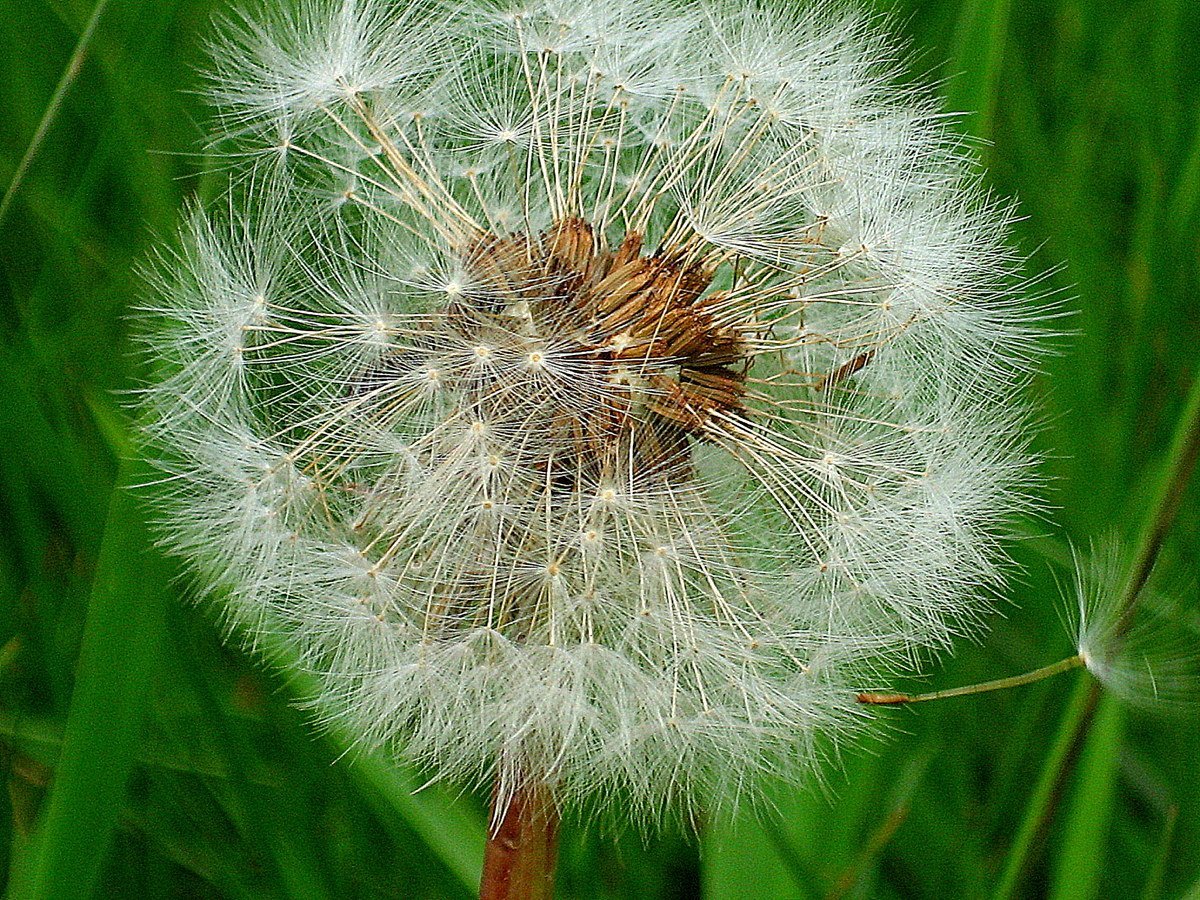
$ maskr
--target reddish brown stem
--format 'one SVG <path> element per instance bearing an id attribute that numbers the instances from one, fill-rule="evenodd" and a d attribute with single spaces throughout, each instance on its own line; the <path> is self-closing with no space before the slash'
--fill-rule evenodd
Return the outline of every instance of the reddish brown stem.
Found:
<path id="1" fill-rule="evenodd" d="M 509 795 L 503 797 L 498 790 L 493 793 L 491 826 L 486 847 L 480 894 L 481 900 L 549 900 L 553 897 L 559 817 L 550 786 L 540 782 L 523 784 Z"/>

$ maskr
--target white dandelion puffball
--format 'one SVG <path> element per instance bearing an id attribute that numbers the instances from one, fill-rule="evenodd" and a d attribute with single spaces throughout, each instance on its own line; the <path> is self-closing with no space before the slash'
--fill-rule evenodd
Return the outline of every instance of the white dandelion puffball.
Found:
<path id="1" fill-rule="evenodd" d="M 820 1 L 793 10 L 738 0 L 553 0 L 396 4 L 366 0 L 302 0 L 292 12 L 248 13 L 222 30 L 212 91 L 220 111 L 214 144 L 234 173 L 217 211 L 192 213 L 180 247 L 156 263 L 149 344 L 159 372 L 147 395 L 148 433 L 171 488 L 163 513 L 167 541 L 192 560 L 242 636 L 281 635 L 320 681 L 319 710 L 356 736 L 449 779 L 547 780 L 564 804 L 620 796 L 641 815 L 736 797 L 764 770 L 796 774 L 859 717 L 853 695 L 867 681 L 909 670 L 979 621 L 1000 578 L 1002 524 L 1025 506 L 1029 475 L 1020 395 L 1038 335 L 1006 236 L 1013 213 L 982 190 L 967 153 L 928 95 L 896 84 L 898 52 L 870 18 Z"/>

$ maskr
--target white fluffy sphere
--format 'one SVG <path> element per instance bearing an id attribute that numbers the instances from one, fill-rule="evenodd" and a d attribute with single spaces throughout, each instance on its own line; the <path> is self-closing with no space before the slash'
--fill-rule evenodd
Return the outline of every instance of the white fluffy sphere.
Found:
<path id="1" fill-rule="evenodd" d="M 1019 394 L 1037 341 L 1005 235 L 1012 212 L 983 193 L 958 141 L 926 95 L 895 86 L 895 48 L 867 18 L 819 1 L 788 13 L 770 4 L 545 0 L 440 4 L 300 0 L 298 13 L 246 16 L 223 31 L 213 89 L 222 127 L 215 141 L 234 171 L 225 214 L 193 213 L 180 250 L 157 267 L 155 323 L 148 340 L 162 375 L 147 391 L 148 429 L 173 487 L 165 533 L 221 595 L 244 634 L 281 630 L 322 683 L 321 709 L 359 734 L 450 778 L 546 779 L 565 802 L 621 796 L 648 815 L 700 797 L 735 797 L 761 769 L 796 771 L 857 718 L 853 693 L 866 679 L 908 668 L 978 621 L 1003 560 L 997 541 L 1003 521 L 1024 505 L 1029 478 Z"/>

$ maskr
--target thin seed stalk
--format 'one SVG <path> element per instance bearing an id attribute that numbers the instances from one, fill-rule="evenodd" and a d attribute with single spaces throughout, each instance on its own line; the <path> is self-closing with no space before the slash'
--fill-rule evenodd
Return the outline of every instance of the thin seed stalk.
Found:
<path id="1" fill-rule="evenodd" d="M 487 841 L 480 890 L 480 900 L 550 900 L 553 896 L 559 822 L 559 815 L 550 786 L 540 781 L 523 781 L 514 791 L 501 793 L 498 780 L 493 792 L 490 828 Z"/>
<path id="2" fill-rule="evenodd" d="M 863 692 L 858 694 L 856 699 L 860 703 L 871 705 L 900 705 L 951 698 L 1007 689 L 1033 683 L 1082 666 L 1086 663 L 1081 656 L 1075 655 L 1031 671 L 985 682 L 920 694 L 908 694 L 893 692 Z"/>

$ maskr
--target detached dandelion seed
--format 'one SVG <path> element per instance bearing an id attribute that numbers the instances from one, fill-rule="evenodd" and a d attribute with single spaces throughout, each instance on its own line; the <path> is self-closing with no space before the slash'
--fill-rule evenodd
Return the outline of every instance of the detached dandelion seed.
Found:
<path id="1" fill-rule="evenodd" d="M 1143 584 L 1138 587 L 1131 601 L 1128 595 L 1129 567 L 1118 542 L 1108 539 L 1086 553 L 1074 552 L 1075 572 L 1070 591 L 1064 598 L 1063 619 L 1077 650 L 1078 658 L 1106 690 L 1128 703 L 1157 710 L 1194 709 L 1200 677 L 1200 657 L 1188 635 L 1183 613 L 1171 600 Z"/>
<path id="2" fill-rule="evenodd" d="M 768 4 L 545 0 L 441 4 L 301 0 L 296 12 L 249 13 L 221 32 L 212 92 L 221 112 L 216 140 L 234 171 L 225 213 L 192 212 L 179 251 L 158 265 L 150 347 L 163 373 L 147 390 L 148 426 L 172 486 L 165 535 L 222 595 L 230 617 L 247 635 L 282 631 L 321 680 L 323 715 L 442 778 L 494 782 L 497 812 L 616 803 L 638 820 L 736 800 L 762 771 L 803 773 L 822 744 L 857 725 L 856 685 L 903 670 L 978 624 L 1003 566 L 1002 523 L 1027 505 L 1028 465 L 1019 392 L 1035 356 L 1038 329 L 1005 234 L 1014 212 L 981 189 L 966 152 L 926 94 L 894 86 L 897 52 L 869 18 L 820 1 L 793 12 Z"/>

